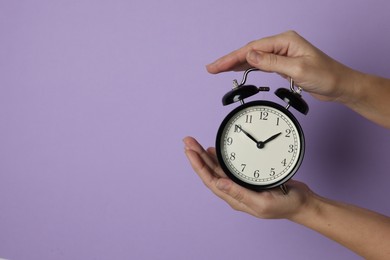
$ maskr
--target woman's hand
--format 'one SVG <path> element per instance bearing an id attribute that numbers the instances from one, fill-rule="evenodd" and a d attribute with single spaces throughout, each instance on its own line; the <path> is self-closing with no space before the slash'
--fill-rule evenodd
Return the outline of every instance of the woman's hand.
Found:
<path id="1" fill-rule="evenodd" d="M 288 194 L 285 196 L 279 188 L 258 192 L 252 191 L 240 186 L 229 179 L 227 177 L 218 163 L 214 148 L 208 148 L 206 151 L 193 137 L 186 137 L 184 140 L 186 155 L 194 170 L 210 190 L 219 197 L 227 202 L 230 206 L 236 210 L 245 212 L 259 218 L 270 218 L 275 219 L 284 218 L 291 219 L 300 211 L 307 206 L 308 198 L 312 194 L 308 187 L 304 184 L 296 181 L 290 180 L 287 184 L 288 190 Z"/>
<path id="2" fill-rule="evenodd" d="M 185 146 L 185 152 L 194 170 L 209 189 L 219 197 L 227 202 L 233 209 L 248 213 L 259 218 L 277 219 L 284 218 L 307 227 L 339 243 L 367 259 L 390 259 L 390 218 L 374 212 L 354 206 L 320 197 L 311 191 L 305 184 L 291 180 L 287 182 L 288 194 L 284 195 L 281 190 L 277 188 L 260 192 L 255 192 L 244 188 L 236 184 L 226 177 L 217 161 L 214 148 L 205 149 L 193 138 L 187 136 L 184 140 Z"/>
<path id="3" fill-rule="evenodd" d="M 340 101 L 349 100 L 355 91 L 355 82 L 361 74 L 347 67 L 331 58 L 292 30 L 281 34 L 257 40 L 249 43 L 245 46 L 217 60 L 213 63 L 207 66 L 207 70 L 212 74 L 228 71 L 239 71 L 254 67 L 267 72 L 275 72 L 285 77 L 290 77 L 294 79 L 296 85 L 298 85 L 318 99 L 326 101 Z"/>

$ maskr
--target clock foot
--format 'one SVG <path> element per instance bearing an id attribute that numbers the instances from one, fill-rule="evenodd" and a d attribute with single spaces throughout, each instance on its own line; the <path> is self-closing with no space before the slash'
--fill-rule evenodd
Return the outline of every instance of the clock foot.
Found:
<path id="1" fill-rule="evenodd" d="M 288 194 L 288 189 L 286 185 L 284 184 L 283 184 L 279 186 L 285 196 L 286 195 Z"/>

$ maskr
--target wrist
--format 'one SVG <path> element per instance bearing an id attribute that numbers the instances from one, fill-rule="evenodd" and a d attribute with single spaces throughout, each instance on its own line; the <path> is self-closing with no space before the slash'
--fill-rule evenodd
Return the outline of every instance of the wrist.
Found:
<path id="1" fill-rule="evenodd" d="M 311 191 L 309 191 L 306 195 L 305 201 L 301 205 L 294 214 L 289 217 L 288 220 L 305 226 L 310 226 L 310 222 L 312 221 L 316 221 L 321 214 L 322 210 L 323 212 L 323 207 L 325 203 L 323 198 Z"/>
<path id="2" fill-rule="evenodd" d="M 343 104 L 349 107 L 353 106 L 356 104 L 358 104 L 363 96 L 362 93 L 363 92 L 362 87 L 367 79 L 367 75 L 361 72 L 352 69 L 345 66 L 345 70 L 340 71 L 338 79 L 339 78 L 336 82 L 335 88 L 340 90 L 340 94 L 335 101 Z"/>

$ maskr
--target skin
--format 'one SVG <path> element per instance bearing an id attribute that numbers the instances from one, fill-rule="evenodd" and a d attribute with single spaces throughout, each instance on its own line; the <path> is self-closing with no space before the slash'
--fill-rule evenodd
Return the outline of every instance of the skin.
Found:
<path id="1" fill-rule="evenodd" d="M 323 101 L 331 101 L 340 102 L 368 119 L 386 128 L 390 128 L 390 106 L 387 105 L 390 99 L 390 80 L 388 79 L 362 73 L 352 69 L 342 64 L 331 58 L 293 31 L 288 32 L 254 41 L 239 49 L 215 61 L 214 63 L 207 65 L 207 71 L 213 74 L 228 71 L 237 71 L 244 70 L 251 67 L 255 67 L 266 72 L 275 72 L 284 77 L 292 77 L 296 84 L 316 98 Z"/>
<path id="2" fill-rule="evenodd" d="M 247 213 L 262 219 L 286 219 L 316 231 L 348 248 L 366 259 L 390 259 L 390 218 L 381 214 L 365 209 L 351 205 L 327 199 L 316 194 L 305 184 L 291 179 L 287 184 L 288 194 L 284 195 L 280 189 L 273 189 L 261 192 L 256 192 L 243 188 L 232 181 L 225 175 L 218 162 L 214 148 L 205 149 L 192 137 L 184 138 L 185 153 L 192 167 L 203 182 L 212 192 L 230 205 L 233 209 Z M 347 67 L 331 58 L 315 47 L 295 32 L 291 31 L 254 41 L 208 65 L 207 70 L 212 74 L 228 71 L 240 71 L 251 67 L 255 67 L 267 72 L 275 72 L 286 78 L 292 77 L 296 84 L 319 100 L 326 101 L 340 102 L 370 120 L 385 127 L 390 128 L 390 80 L 362 73 Z"/>

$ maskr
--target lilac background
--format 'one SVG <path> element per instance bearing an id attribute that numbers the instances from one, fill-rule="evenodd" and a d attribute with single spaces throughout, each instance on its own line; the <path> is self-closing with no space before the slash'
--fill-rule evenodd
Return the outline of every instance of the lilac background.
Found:
<path id="1" fill-rule="evenodd" d="M 356 255 L 312 231 L 284 220 L 260 220 L 235 211 L 210 193 L 191 170 L 184 156 L 181 139 L 187 135 L 194 135 L 207 146 L 213 145 L 216 131 L 223 118 L 234 107 L 221 107 L 221 97 L 231 86 L 232 79 L 241 77 L 237 72 L 213 76 L 206 73 L 204 66 L 216 58 L 257 38 L 294 29 L 331 56 L 354 68 L 390 78 L 390 58 L 389 1 L 338 0 L 316 1 L 303 0 L 223 1 L 72 0 L 67 1 L 39 0 L 30 1 L 2 0 L 0 6 L 0 257 L 12 259 L 322 259 L 359 259 Z M 302 123 L 307 139 L 307 155 L 296 179 L 303 181 L 321 195 L 359 205 L 390 215 L 388 155 L 390 144 L 389 131 L 378 127 L 338 104 L 322 103 L 305 94 L 311 110 L 308 116 L 296 115 Z M 287 85 L 278 75 L 259 73 L 249 78 L 252 83 L 269 85 L 274 88 Z M 275 100 L 270 93 L 262 97 Z"/>

